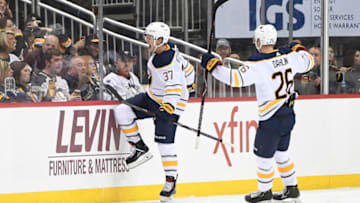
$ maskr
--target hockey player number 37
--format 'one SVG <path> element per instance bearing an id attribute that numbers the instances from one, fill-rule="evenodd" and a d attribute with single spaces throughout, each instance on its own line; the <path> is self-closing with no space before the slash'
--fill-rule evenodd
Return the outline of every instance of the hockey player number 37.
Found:
<path id="1" fill-rule="evenodd" d="M 173 78 L 173 71 L 172 70 L 168 70 L 170 71 L 163 72 L 164 77 L 165 77 L 164 81 L 172 80 Z"/>
<path id="2" fill-rule="evenodd" d="M 286 98 L 289 93 L 290 95 L 290 88 L 291 88 L 293 84 L 293 80 L 289 80 L 289 74 L 293 73 L 291 68 L 289 68 L 284 71 L 286 72 L 279 71 L 272 74 L 272 79 L 275 79 L 280 78 L 280 84 L 276 91 L 275 92 L 276 99 L 279 99 Z M 283 91 L 284 83 L 286 86 L 286 90 L 285 94 L 281 94 L 282 89 Z"/>

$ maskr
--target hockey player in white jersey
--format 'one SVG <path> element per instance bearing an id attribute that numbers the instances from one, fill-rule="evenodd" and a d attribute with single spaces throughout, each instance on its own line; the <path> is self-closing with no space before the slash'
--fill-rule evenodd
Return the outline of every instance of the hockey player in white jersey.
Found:
<path id="1" fill-rule="evenodd" d="M 155 122 L 155 140 L 158 144 L 158 148 L 160 153 L 163 167 L 165 174 L 165 184 L 160 193 L 162 203 L 163 202 L 169 201 L 176 192 L 176 186 L 178 162 L 177 155 L 174 142 L 175 138 L 176 126 L 168 121 L 177 121 L 184 111 L 186 106 L 189 95 L 183 67 L 183 59 L 171 43 L 167 43 L 170 36 L 170 30 L 168 26 L 161 22 L 153 22 L 148 25 L 145 30 L 145 42 L 149 45 L 149 49 L 152 54 L 147 64 L 148 71 L 151 77 L 149 86 L 145 93 L 141 93 L 131 98 L 127 99 L 127 102 L 146 109 L 156 113 Z M 131 169 L 149 160 L 153 156 L 146 145 L 141 138 L 136 120 L 139 119 L 149 118 L 150 116 L 142 112 L 136 110 L 124 104 L 120 104 L 115 110 L 115 116 L 117 121 L 131 146 L 131 152 L 129 156 L 126 160 L 127 165 Z"/>
<path id="2" fill-rule="evenodd" d="M 105 64 L 113 70 L 103 78 L 104 84 L 107 84 L 113 87 L 123 99 L 127 99 L 136 95 L 142 92 L 145 92 L 142 86 L 139 81 L 138 77 L 132 72 L 132 64 L 124 56 L 119 54 L 115 52 L 111 52 L 106 56 L 110 59 L 106 59 Z M 104 100 L 116 100 L 116 98 L 110 93 L 104 91 Z"/>
<path id="3" fill-rule="evenodd" d="M 294 163 L 290 157 L 288 150 L 290 139 L 290 135 L 295 122 L 295 115 L 293 110 L 293 106 L 296 95 L 294 88 L 294 75 L 297 73 L 303 73 L 309 71 L 313 66 L 313 58 L 303 46 L 293 44 L 285 48 L 273 49 L 277 39 L 277 32 L 273 25 L 268 24 L 258 26 L 255 31 L 254 36 L 254 43 L 259 53 L 255 54 L 238 69 L 229 69 L 222 65 L 219 59 L 210 54 L 204 54 L 202 58 L 201 65 L 205 68 L 217 79 L 225 83 L 234 87 L 240 87 L 255 84 L 257 101 L 259 110 L 259 123 L 255 138 L 254 151 L 256 158 L 258 186 L 258 191 L 245 196 L 245 200 L 252 203 L 272 201 L 270 199 L 282 200 L 294 198 L 297 199 L 300 195 L 297 185 Z M 275 172 L 273 165 L 273 158 L 275 159 L 279 173 L 285 186 L 284 190 L 279 193 L 272 193 L 272 183 Z"/>

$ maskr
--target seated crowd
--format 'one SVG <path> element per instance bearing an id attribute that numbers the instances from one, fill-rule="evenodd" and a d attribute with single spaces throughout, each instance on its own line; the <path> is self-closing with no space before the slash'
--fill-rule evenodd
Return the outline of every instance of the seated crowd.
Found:
<path id="1" fill-rule="evenodd" d="M 91 35 L 85 36 L 75 43 L 63 33 L 61 26 L 57 25 L 46 28 L 38 26 L 40 22 L 36 17 L 32 17 L 27 20 L 23 31 L 16 27 L 9 15 L 0 14 L 0 102 L 30 102 L 53 101 L 77 101 L 100 100 L 100 94 L 99 84 L 100 71 L 98 58 L 99 54 L 99 40 L 96 35 Z M 131 81 L 135 76 L 138 86 L 141 86 L 134 74 L 130 73 L 134 65 L 134 58 L 125 52 L 120 51 L 105 54 L 104 59 L 103 73 L 105 78 L 109 73 L 116 72 L 117 77 L 123 77 Z M 115 99 L 105 91 L 102 97 L 106 100 Z"/>

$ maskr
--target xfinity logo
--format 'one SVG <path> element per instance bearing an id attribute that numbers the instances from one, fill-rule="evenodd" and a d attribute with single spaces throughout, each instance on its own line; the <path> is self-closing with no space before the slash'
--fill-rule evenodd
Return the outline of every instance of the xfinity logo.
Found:
<path id="1" fill-rule="evenodd" d="M 250 132 L 254 132 L 251 135 L 255 136 L 256 130 L 258 126 L 255 120 L 246 121 L 236 120 L 234 115 L 238 114 L 238 106 L 234 106 L 232 110 L 229 121 L 218 122 L 214 122 L 213 124 L 215 128 L 217 135 L 219 139 L 226 139 L 226 136 L 230 136 L 230 142 L 236 146 L 239 146 L 238 150 L 233 147 L 226 147 L 223 143 L 217 142 L 213 152 L 215 155 L 218 151 L 220 145 L 224 155 L 228 166 L 232 166 L 229 154 L 250 152 Z M 245 136 L 243 135 L 245 131 Z"/>

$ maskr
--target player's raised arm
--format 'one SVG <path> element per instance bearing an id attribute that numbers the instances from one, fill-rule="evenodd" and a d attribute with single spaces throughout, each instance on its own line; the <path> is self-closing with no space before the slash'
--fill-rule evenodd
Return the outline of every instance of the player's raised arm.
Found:
<path id="1" fill-rule="evenodd" d="M 207 69 L 214 77 L 224 83 L 233 87 L 239 87 L 246 86 L 250 85 L 254 83 L 256 78 L 254 75 L 254 72 L 250 69 L 250 65 L 246 64 L 243 65 L 236 69 L 231 69 L 223 65 L 221 61 L 213 55 L 211 54 L 206 53 L 202 56 L 202 60 L 201 63 L 202 67 Z"/>
<path id="2" fill-rule="evenodd" d="M 313 67 L 314 65 L 314 61 L 313 56 L 309 53 L 307 49 L 301 45 L 296 43 L 291 43 L 290 46 L 291 49 L 297 53 L 293 55 L 296 57 L 294 57 L 297 62 L 295 66 L 294 67 L 296 72 L 303 73 L 310 71 Z"/>

